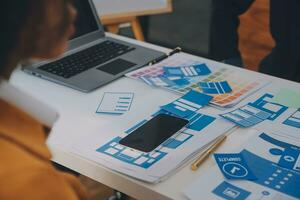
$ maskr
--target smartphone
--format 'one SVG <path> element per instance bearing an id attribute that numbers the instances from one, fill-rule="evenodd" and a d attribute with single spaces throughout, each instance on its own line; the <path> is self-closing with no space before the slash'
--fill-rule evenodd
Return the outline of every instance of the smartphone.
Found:
<path id="1" fill-rule="evenodd" d="M 188 120 L 169 115 L 165 114 L 159 114 L 153 118 L 121 140 L 119 143 L 125 146 L 138 150 L 145 152 L 151 152 L 169 138 L 180 130 L 190 122 Z"/>

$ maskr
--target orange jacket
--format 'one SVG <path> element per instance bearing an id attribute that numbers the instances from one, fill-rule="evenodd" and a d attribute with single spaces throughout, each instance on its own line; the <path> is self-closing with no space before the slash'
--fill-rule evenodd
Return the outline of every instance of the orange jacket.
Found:
<path id="1" fill-rule="evenodd" d="M 43 126 L 38 122 L 22 111 L 16 108 L 4 101 L 0 99 L 0 199 L 3 200 L 83 200 L 87 199 L 86 192 L 76 178 L 71 175 L 57 171 L 52 165 L 50 161 L 51 155 L 45 144 L 46 137 L 44 131 Z"/>

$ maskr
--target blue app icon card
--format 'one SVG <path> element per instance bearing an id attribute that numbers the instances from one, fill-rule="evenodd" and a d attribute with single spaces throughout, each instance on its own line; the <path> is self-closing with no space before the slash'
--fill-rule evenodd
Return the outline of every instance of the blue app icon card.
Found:
<path id="1" fill-rule="evenodd" d="M 282 153 L 281 157 L 278 163 L 278 165 L 284 168 L 297 171 L 300 172 L 300 150 L 295 148 L 289 147 L 291 148 L 286 148 Z"/>
<path id="2" fill-rule="evenodd" d="M 225 181 L 224 181 L 213 190 L 212 193 L 227 200 L 244 200 L 248 198 L 251 193 L 251 192 L 248 191 L 239 187 L 233 185 Z"/>
<path id="3" fill-rule="evenodd" d="M 160 108 L 175 115 L 179 117 L 186 118 L 192 115 L 202 107 L 208 104 L 213 98 L 214 97 L 192 90 L 186 94 L 173 102 L 163 106 Z"/>
<path id="4" fill-rule="evenodd" d="M 201 76 L 210 74 L 211 72 L 207 65 L 205 64 L 194 64 L 196 65 L 180 66 L 175 67 L 167 66 L 163 67 L 164 73 L 167 76 L 175 76 L 188 77 Z"/>
<path id="5" fill-rule="evenodd" d="M 253 180 L 257 179 L 248 166 L 245 160 L 242 155 L 243 154 L 237 153 L 239 154 L 214 154 L 215 159 L 219 168 L 224 176 L 228 179 L 239 180 Z"/>
<path id="6" fill-rule="evenodd" d="M 167 87 L 174 86 L 175 84 L 174 82 L 163 76 L 157 76 L 153 77 L 147 76 L 143 76 L 139 78 L 147 84 L 151 86 L 163 87 Z"/>
<path id="7" fill-rule="evenodd" d="M 231 87 L 227 81 L 223 81 L 219 82 L 201 82 L 198 84 L 201 89 L 202 89 L 204 93 L 209 94 L 224 94 L 232 92 L 232 88 Z"/>

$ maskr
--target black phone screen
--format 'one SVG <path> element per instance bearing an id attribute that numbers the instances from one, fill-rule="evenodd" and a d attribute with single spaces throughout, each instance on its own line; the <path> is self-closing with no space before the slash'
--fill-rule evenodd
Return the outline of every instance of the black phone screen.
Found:
<path id="1" fill-rule="evenodd" d="M 137 129 L 121 140 L 119 143 L 128 147 L 139 150 L 144 152 L 148 152 L 152 151 L 161 144 L 185 126 L 189 121 L 184 119 L 169 115 L 165 114 L 159 114 Z"/>

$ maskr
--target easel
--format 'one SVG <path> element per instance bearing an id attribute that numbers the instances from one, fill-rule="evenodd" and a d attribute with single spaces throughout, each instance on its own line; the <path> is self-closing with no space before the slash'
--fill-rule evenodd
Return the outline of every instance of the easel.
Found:
<path id="1" fill-rule="evenodd" d="M 140 22 L 139 21 L 138 17 L 143 16 L 153 15 L 157 14 L 168 13 L 172 12 L 172 4 L 171 0 L 167 0 L 167 7 L 165 8 L 153 10 L 149 10 L 141 11 L 126 13 L 121 13 L 109 15 L 105 15 L 101 17 L 102 24 L 106 26 L 108 31 L 116 34 L 119 32 L 119 28 L 121 24 L 128 23 L 131 25 L 134 35 L 136 39 L 141 41 L 145 41 Z"/>

